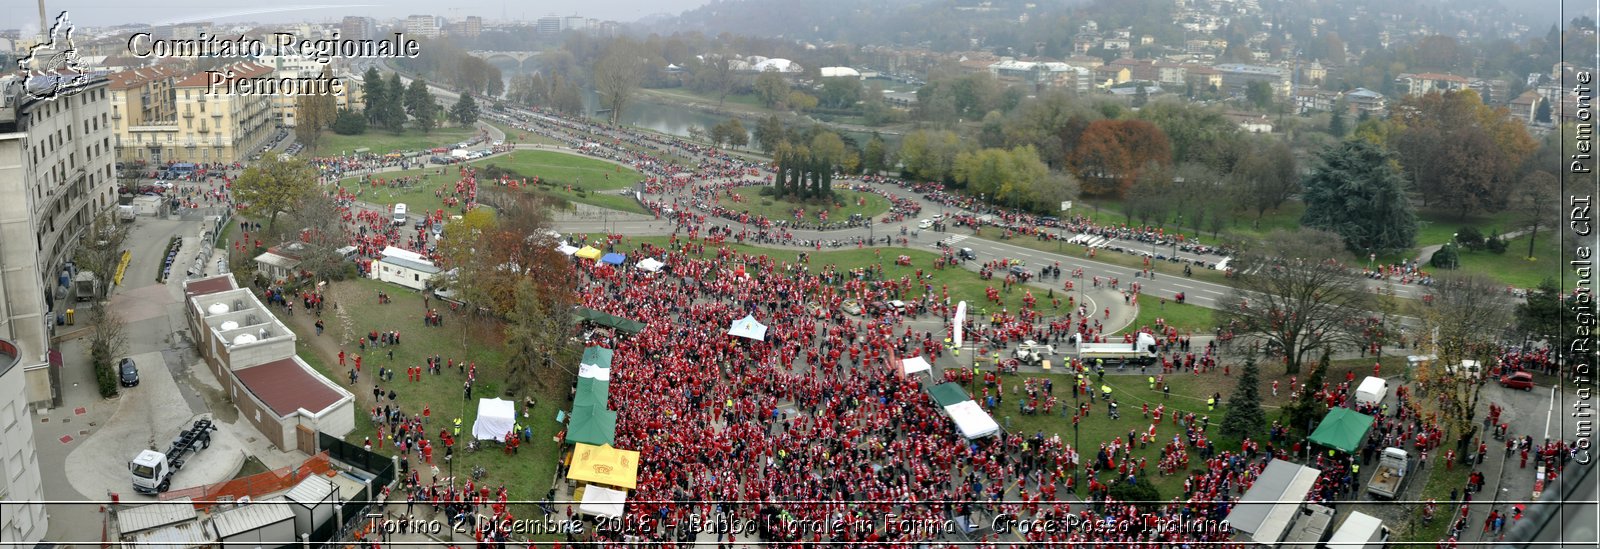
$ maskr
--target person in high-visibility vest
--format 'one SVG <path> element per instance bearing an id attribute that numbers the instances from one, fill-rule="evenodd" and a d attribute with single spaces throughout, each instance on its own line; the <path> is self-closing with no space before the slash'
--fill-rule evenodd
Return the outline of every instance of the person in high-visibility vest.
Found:
<path id="1" fill-rule="evenodd" d="M 459 436 L 461 432 L 462 420 L 460 417 L 454 418 L 453 436 Z"/>
<path id="2" fill-rule="evenodd" d="M 1109 398 L 1112 393 L 1112 388 L 1109 387 L 1109 385 L 1102 385 L 1101 389 L 1104 397 Z"/>
<path id="3" fill-rule="evenodd" d="M 1210 411 L 1214 411 L 1216 400 L 1214 397 L 1210 397 L 1207 401 L 1208 408 L 1208 412 Z"/>
<path id="4" fill-rule="evenodd" d="M 1152 375 L 1147 378 L 1149 384 L 1149 388 L 1152 390 L 1156 389 L 1155 388 L 1155 379 Z"/>

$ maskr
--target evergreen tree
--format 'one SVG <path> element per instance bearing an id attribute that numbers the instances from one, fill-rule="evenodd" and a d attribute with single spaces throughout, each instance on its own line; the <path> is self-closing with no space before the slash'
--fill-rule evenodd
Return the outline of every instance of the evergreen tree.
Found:
<path id="1" fill-rule="evenodd" d="M 421 79 L 416 79 L 411 82 L 406 91 L 403 102 L 404 111 L 410 116 L 415 118 L 419 118 L 423 115 L 428 103 L 431 101 L 432 97 L 425 81 Z"/>
<path id="2" fill-rule="evenodd" d="M 1250 355 L 1244 365 L 1235 390 L 1228 400 L 1228 408 L 1219 428 L 1223 434 L 1239 438 L 1254 436 L 1265 430 L 1265 417 L 1261 408 L 1259 392 L 1259 373 L 1255 358 Z"/>
<path id="3" fill-rule="evenodd" d="M 1369 251 L 1401 250 L 1411 247 L 1418 231 L 1419 221 L 1404 189 L 1404 179 L 1387 152 L 1377 145 L 1363 139 L 1350 139 L 1327 149 L 1320 155 L 1318 165 L 1304 183 L 1303 200 L 1306 206 L 1301 223 L 1305 226 L 1327 230 L 1340 235 L 1351 252 L 1364 255 Z"/>
<path id="4" fill-rule="evenodd" d="M 1540 99 L 1535 111 L 1535 120 L 1540 123 L 1550 124 L 1552 111 L 1549 101 Z"/>
<path id="5" fill-rule="evenodd" d="M 1299 390 L 1298 400 L 1285 408 L 1286 415 L 1289 422 L 1289 427 L 1297 429 L 1306 429 L 1305 435 L 1309 436 L 1312 423 L 1321 419 L 1327 413 L 1327 406 L 1321 399 L 1316 397 L 1315 393 L 1320 389 L 1324 382 L 1326 373 L 1330 365 L 1331 358 L 1326 351 L 1308 376 L 1303 388 L 1291 387 L 1291 390 Z"/>
<path id="6" fill-rule="evenodd" d="M 367 126 L 367 120 L 364 116 L 349 109 L 341 109 L 338 114 L 331 128 L 335 133 L 342 135 L 355 135 L 365 133 Z"/>
<path id="7" fill-rule="evenodd" d="M 1348 131 L 1345 124 L 1343 109 L 1336 107 L 1332 112 L 1329 124 L 1329 133 L 1336 138 L 1342 139 Z"/>
<path id="8" fill-rule="evenodd" d="M 383 105 L 387 103 L 386 96 L 389 89 L 375 67 L 370 67 L 364 75 L 363 94 L 365 103 L 363 113 L 368 123 L 375 125 L 383 125 L 384 121 L 382 115 Z"/>
<path id="9" fill-rule="evenodd" d="M 450 110 L 450 118 L 455 122 L 463 126 L 469 126 L 475 123 L 478 119 L 480 113 L 475 101 L 470 94 L 461 94 L 458 100 Z"/>
<path id="10" fill-rule="evenodd" d="M 406 92 L 405 86 L 402 82 L 398 73 L 391 73 L 387 83 L 386 90 L 383 96 L 384 99 L 380 116 L 382 126 L 393 131 L 402 131 L 406 120 L 406 113 L 403 106 Z"/>

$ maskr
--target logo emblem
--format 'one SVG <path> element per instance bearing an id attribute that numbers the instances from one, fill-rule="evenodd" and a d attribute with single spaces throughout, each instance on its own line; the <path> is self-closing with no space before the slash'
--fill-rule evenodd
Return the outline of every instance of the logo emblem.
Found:
<path id="1" fill-rule="evenodd" d="M 29 53 L 19 61 L 19 68 L 26 73 L 25 92 L 34 99 L 51 100 L 80 91 L 89 81 L 81 66 L 71 37 L 74 27 L 69 18 L 67 11 L 62 11 L 56 18 L 47 35 L 47 40 L 30 48 Z"/>

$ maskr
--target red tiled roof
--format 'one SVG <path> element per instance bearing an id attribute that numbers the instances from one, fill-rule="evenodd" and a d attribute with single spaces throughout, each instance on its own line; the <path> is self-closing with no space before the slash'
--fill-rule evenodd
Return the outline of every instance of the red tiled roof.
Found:
<path id="1" fill-rule="evenodd" d="M 229 70 L 233 71 L 232 79 L 249 78 L 264 76 L 274 71 L 272 67 L 252 62 L 240 62 L 217 70 L 225 73 Z M 178 87 L 209 87 L 211 75 L 206 72 L 198 72 L 180 79 L 174 85 Z"/>
<path id="2" fill-rule="evenodd" d="M 194 280 L 187 283 L 185 289 L 188 297 L 193 297 L 206 295 L 231 290 L 236 288 L 235 284 L 231 276 L 223 275 L 209 278 Z"/>
<path id="3" fill-rule="evenodd" d="M 302 408 L 314 413 L 319 413 L 341 399 L 341 394 L 327 386 L 327 381 L 298 365 L 292 357 L 234 371 L 233 373 L 246 388 L 280 417 L 290 415 Z"/>
<path id="4" fill-rule="evenodd" d="M 152 67 L 145 67 L 116 72 L 106 76 L 110 82 L 110 88 L 114 90 L 123 90 L 142 86 L 152 81 L 162 78 L 179 76 L 182 72 L 169 65 L 160 65 Z"/>

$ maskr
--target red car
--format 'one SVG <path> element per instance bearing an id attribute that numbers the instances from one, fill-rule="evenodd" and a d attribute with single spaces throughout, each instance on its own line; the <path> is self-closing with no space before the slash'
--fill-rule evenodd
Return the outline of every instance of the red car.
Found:
<path id="1" fill-rule="evenodd" d="M 1506 376 L 1502 376 L 1499 381 L 1501 386 L 1514 389 L 1521 389 L 1529 391 L 1533 388 L 1534 382 L 1531 373 L 1525 372 L 1515 372 Z"/>

